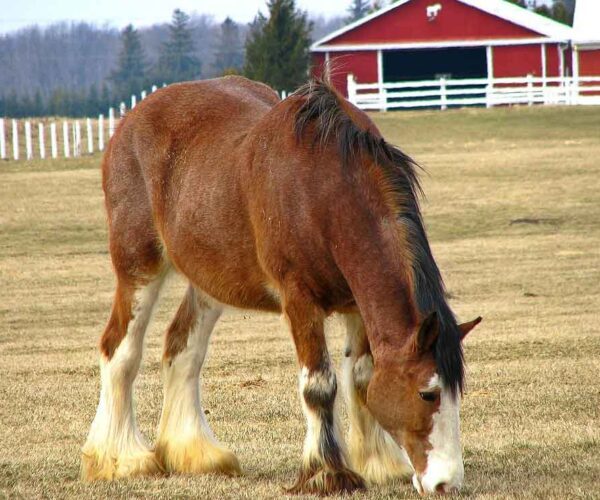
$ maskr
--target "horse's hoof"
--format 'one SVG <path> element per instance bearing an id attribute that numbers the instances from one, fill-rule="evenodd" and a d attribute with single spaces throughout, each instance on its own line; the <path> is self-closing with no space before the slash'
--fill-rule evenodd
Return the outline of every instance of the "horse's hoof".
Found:
<path id="1" fill-rule="evenodd" d="M 319 469 L 302 470 L 297 481 L 287 492 L 291 494 L 310 494 L 322 496 L 338 494 L 349 494 L 355 491 L 367 489 L 365 483 L 361 476 L 347 468 L 339 470 L 335 470 L 324 468 L 317 468 Z"/>
<path id="2" fill-rule="evenodd" d="M 173 473 L 194 474 L 208 474 L 213 473 L 234 476 L 241 474 L 241 468 L 238 460 L 234 453 L 223 447 L 210 442 L 206 440 L 195 440 L 184 444 L 168 442 L 160 443 L 156 446 L 155 453 L 158 460 L 167 472 Z"/>
<path id="3" fill-rule="evenodd" d="M 152 476 L 164 474 L 164 470 L 156 459 L 154 453 L 147 451 L 142 451 L 131 454 L 125 454 L 118 457 L 113 457 L 106 453 L 101 453 L 96 450 L 90 452 L 86 449 L 82 454 L 81 461 L 80 478 L 85 481 L 106 480 L 143 476 Z"/>

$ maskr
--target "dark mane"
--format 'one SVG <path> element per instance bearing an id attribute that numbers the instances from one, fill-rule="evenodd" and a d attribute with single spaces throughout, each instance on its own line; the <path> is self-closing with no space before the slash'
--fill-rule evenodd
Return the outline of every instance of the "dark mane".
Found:
<path id="1" fill-rule="evenodd" d="M 383 170 L 395 193 L 399 208 L 398 220 L 408 228 L 410 236 L 408 242 L 414 255 L 413 268 L 416 300 L 420 312 L 424 315 L 436 310 L 440 325 L 440 331 L 434 354 L 439 375 L 453 393 L 462 392 L 464 384 L 464 361 L 459 330 L 454 315 L 446 301 L 444 284 L 438 267 L 433 257 L 426 234 L 419 206 L 419 196 L 422 192 L 417 173 L 418 165 L 402 151 L 371 132 L 358 126 L 344 109 L 341 103 L 342 98 L 326 81 L 312 80 L 297 90 L 293 95 L 303 97 L 303 102 L 296 112 L 294 122 L 294 131 L 299 141 L 309 130 L 309 125 L 314 124 L 312 141 L 314 146 L 336 143 L 341 162 L 345 166 L 357 161 L 365 154 Z"/>

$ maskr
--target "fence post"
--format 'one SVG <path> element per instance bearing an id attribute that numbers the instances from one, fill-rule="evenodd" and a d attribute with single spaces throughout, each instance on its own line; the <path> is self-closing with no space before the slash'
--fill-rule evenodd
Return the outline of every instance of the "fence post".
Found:
<path id="1" fill-rule="evenodd" d="M 147 92 L 146 90 L 142 90 L 141 93 L 141 99 L 139 100 L 144 100 L 147 96 Z"/>
<path id="2" fill-rule="evenodd" d="M 91 154 L 93 153 L 93 138 L 92 123 L 90 118 L 87 118 L 86 129 L 87 135 L 88 153 Z"/>
<path id="3" fill-rule="evenodd" d="M 387 92 L 383 85 L 383 81 L 381 80 L 379 81 L 378 82 L 378 89 L 380 104 L 380 111 L 384 112 L 387 111 L 387 96 L 386 94 Z M 356 84 L 356 81 L 353 82 Z"/>
<path id="4" fill-rule="evenodd" d="M 52 159 L 56 159 L 58 155 L 57 133 L 56 127 L 56 123 L 54 122 L 50 124 L 51 145 L 51 149 Z"/>
<path id="5" fill-rule="evenodd" d="M 121 118 L 125 115 L 126 111 L 126 106 L 124 102 L 121 102 L 119 108 L 120 116 Z"/>
<path id="6" fill-rule="evenodd" d="M 103 151 L 104 149 L 104 118 L 103 114 L 100 114 L 98 118 L 98 147 L 99 151 Z"/>
<path id="7" fill-rule="evenodd" d="M 0 159 L 5 159 L 6 157 L 6 152 L 5 133 L 5 128 L 4 119 L 0 117 Z"/>
<path id="8" fill-rule="evenodd" d="M 18 128 L 17 121 L 13 119 L 12 122 L 12 138 L 13 156 L 14 160 L 18 160 L 19 158 L 19 149 L 18 132 Z"/>
<path id="9" fill-rule="evenodd" d="M 527 80 L 528 98 L 528 105 L 531 106 L 533 105 L 533 98 L 534 100 L 533 93 L 533 77 L 531 73 L 530 72 L 527 76 Z"/>
<path id="10" fill-rule="evenodd" d="M 73 125 L 73 137 L 74 141 L 73 148 L 73 157 L 77 157 L 81 156 L 81 128 L 80 123 L 77 119 Z"/>
<path id="11" fill-rule="evenodd" d="M 33 157 L 32 138 L 31 129 L 31 125 L 30 121 L 25 121 L 25 132 L 26 154 L 26 159 L 30 161 Z"/>
<path id="12" fill-rule="evenodd" d="M 156 85 L 152 85 L 151 90 L 152 94 L 153 93 L 157 90 L 157 86 Z"/>
<path id="13" fill-rule="evenodd" d="M 446 78 L 442 77 L 440 79 L 440 92 L 441 110 L 446 110 L 447 108 L 447 103 L 446 82 Z"/>
<path id="14" fill-rule="evenodd" d="M 114 109 L 112 108 L 113 107 L 109 108 L 109 138 L 113 136 L 115 127 Z"/>
<path id="15" fill-rule="evenodd" d="M 134 109 L 137 103 L 137 100 L 136 95 L 132 95 L 131 98 L 131 109 Z"/>
<path id="16" fill-rule="evenodd" d="M 347 74 L 347 89 L 348 99 L 351 103 L 355 104 L 356 102 L 356 82 L 353 74 Z"/>
<path id="17" fill-rule="evenodd" d="M 69 129 L 68 124 L 65 120 L 63 123 L 63 135 L 64 157 L 69 159 L 70 155 L 69 134 Z"/>
<path id="18" fill-rule="evenodd" d="M 45 159 L 46 155 L 45 154 L 45 146 L 44 129 L 44 125 L 41 121 L 38 125 L 38 136 L 39 150 L 39 154 L 41 159 Z"/>
<path id="19" fill-rule="evenodd" d="M 76 131 L 75 124 L 72 120 L 71 125 L 71 130 L 72 150 L 72 155 L 74 158 L 79 155 L 77 155 L 77 144 Z"/>
<path id="20" fill-rule="evenodd" d="M 493 107 L 494 103 L 494 82 L 493 78 L 488 78 L 488 79 L 486 87 L 486 108 L 490 108 Z"/>

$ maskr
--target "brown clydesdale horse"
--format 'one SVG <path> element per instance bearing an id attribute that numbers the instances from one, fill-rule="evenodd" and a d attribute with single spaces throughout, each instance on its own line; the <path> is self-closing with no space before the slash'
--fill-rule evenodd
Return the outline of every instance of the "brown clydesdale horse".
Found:
<path id="1" fill-rule="evenodd" d="M 446 492 L 460 487 L 464 476 L 457 414 L 464 376 L 461 340 L 481 319 L 458 325 L 446 301 L 443 284 L 426 237 L 417 200 L 419 188 L 413 160 L 385 141 L 369 117 L 342 98 L 324 81 L 312 81 L 281 102 L 269 87 L 238 77 L 172 85 L 148 97 L 124 117 L 105 153 L 102 169 L 112 257 L 117 280 L 113 309 L 100 343 L 101 389 L 99 405 L 82 456 L 82 476 L 87 479 L 114 478 L 157 473 L 239 473 L 238 458 L 218 442 L 206 422 L 200 399 L 199 378 L 211 331 L 226 306 L 284 313 L 289 323 L 300 367 L 300 392 L 307 428 L 302 467 L 293 492 L 325 494 L 350 491 L 397 476 L 411 476 L 419 492 Z M 131 388 L 140 364 L 144 335 L 165 277 L 174 270 L 189 279 L 189 288 L 166 334 L 163 363 L 164 402 L 156 445 L 150 449 L 136 427 Z M 324 318 L 333 313 L 343 314 L 347 324 L 346 375 L 350 419 L 349 448 L 346 452 L 334 412 L 337 384 L 324 336 Z"/>

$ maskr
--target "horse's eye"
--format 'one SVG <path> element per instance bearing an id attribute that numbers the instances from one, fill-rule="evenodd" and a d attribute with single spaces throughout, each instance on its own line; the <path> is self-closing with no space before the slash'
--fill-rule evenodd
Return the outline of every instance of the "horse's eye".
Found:
<path id="1" fill-rule="evenodd" d="M 433 392 L 419 392 L 419 395 L 424 401 L 429 402 L 435 402 L 435 401 L 437 397 L 437 393 Z"/>

